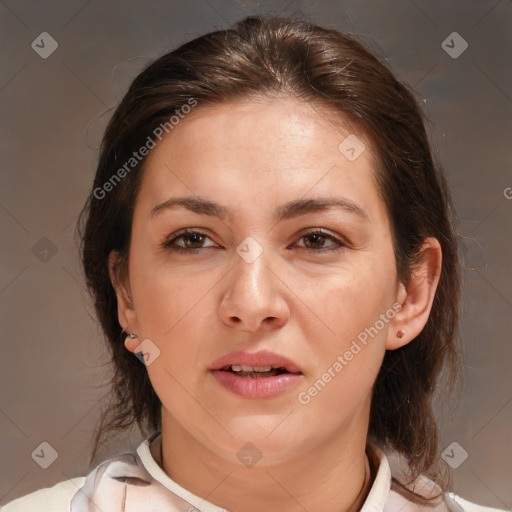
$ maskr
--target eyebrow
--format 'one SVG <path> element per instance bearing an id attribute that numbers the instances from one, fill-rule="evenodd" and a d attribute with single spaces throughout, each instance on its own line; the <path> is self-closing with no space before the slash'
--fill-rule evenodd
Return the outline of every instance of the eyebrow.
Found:
<path id="1" fill-rule="evenodd" d="M 345 198 L 339 198 L 321 197 L 313 199 L 302 199 L 291 201 L 276 209 L 274 213 L 274 220 L 279 221 L 286 220 L 310 213 L 334 208 L 343 210 L 356 215 L 365 220 L 368 220 L 368 216 L 364 210 L 354 202 Z M 223 219 L 234 216 L 234 212 L 222 205 L 198 196 L 171 198 L 155 206 L 151 211 L 151 217 L 156 215 L 165 210 L 171 209 L 175 207 L 181 207 L 189 210 L 195 213 L 216 217 Z"/>

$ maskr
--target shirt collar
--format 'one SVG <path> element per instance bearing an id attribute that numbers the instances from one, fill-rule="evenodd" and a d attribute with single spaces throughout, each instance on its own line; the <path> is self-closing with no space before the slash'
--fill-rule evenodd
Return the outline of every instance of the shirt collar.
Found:
<path id="1" fill-rule="evenodd" d="M 153 456 L 151 449 L 151 444 L 154 439 L 155 442 L 154 451 L 159 454 L 161 442 L 160 432 L 158 432 L 141 443 L 137 450 L 137 452 L 143 464 L 152 477 L 172 492 L 185 500 L 202 512 L 229 512 L 224 509 L 197 496 L 186 489 L 170 478 L 163 470 Z M 374 478 L 373 484 L 367 497 L 361 509 L 361 512 L 383 512 L 391 487 L 391 472 L 389 463 L 385 454 L 379 447 L 372 443 L 367 443 L 367 453 Z"/>
<path id="2" fill-rule="evenodd" d="M 141 443 L 137 450 L 137 453 L 146 469 L 152 477 L 173 493 L 185 500 L 202 512 L 228 512 L 227 510 L 211 503 L 204 499 L 192 493 L 180 485 L 168 476 L 163 470 L 153 456 L 151 452 L 151 443 L 155 439 L 155 453 L 160 453 L 161 437 L 159 431 L 152 436 Z"/>
<path id="3" fill-rule="evenodd" d="M 382 512 L 387 501 L 391 486 L 391 470 L 386 456 L 380 448 L 374 444 L 368 442 L 366 452 L 371 466 L 374 470 L 375 477 L 369 493 L 361 509 L 361 512 Z"/>

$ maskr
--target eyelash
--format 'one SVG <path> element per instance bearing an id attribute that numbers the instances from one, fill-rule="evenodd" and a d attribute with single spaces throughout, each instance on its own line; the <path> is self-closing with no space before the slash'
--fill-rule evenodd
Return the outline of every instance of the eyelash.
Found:
<path id="1" fill-rule="evenodd" d="M 199 231 L 187 229 L 172 235 L 160 245 L 162 248 L 167 249 L 181 253 L 196 254 L 204 249 L 208 249 L 210 247 L 204 247 L 188 249 L 174 244 L 175 241 L 187 235 L 198 235 L 209 238 L 205 233 Z M 302 247 L 309 251 L 325 253 L 326 252 L 337 252 L 346 248 L 348 244 L 346 244 L 332 235 L 320 229 L 316 229 L 303 234 L 300 239 L 306 238 L 314 235 L 318 235 L 326 239 L 334 242 L 339 245 L 331 247 L 316 249 L 306 247 Z"/>

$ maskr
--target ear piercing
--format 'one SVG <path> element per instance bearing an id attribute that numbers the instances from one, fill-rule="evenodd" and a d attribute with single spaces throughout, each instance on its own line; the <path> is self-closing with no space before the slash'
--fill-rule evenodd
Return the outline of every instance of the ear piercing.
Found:
<path id="1" fill-rule="evenodd" d="M 124 343 L 126 348 L 128 348 L 127 345 L 129 342 L 130 341 L 138 338 L 139 337 L 135 334 L 130 334 L 125 338 L 125 342 Z"/>
<path id="2" fill-rule="evenodd" d="M 401 329 L 400 329 L 396 332 L 396 336 L 401 339 L 405 334 L 405 332 Z"/>

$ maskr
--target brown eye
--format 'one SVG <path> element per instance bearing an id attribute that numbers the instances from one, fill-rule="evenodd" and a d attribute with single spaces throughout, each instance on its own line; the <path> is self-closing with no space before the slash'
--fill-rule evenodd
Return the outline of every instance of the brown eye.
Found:
<path id="1" fill-rule="evenodd" d="M 322 248 L 323 244 L 325 243 L 326 237 L 316 234 L 311 234 L 304 237 L 304 240 L 308 242 L 304 244 L 306 247 L 315 249 L 316 248 Z"/>
<path id="2" fill-rule="evenodd" d="M 195 246 L 198 244 L 201 244 L 204 240 L 204 236 L 199 233 L 192 233 L 190 234 L 182 235 L 177 238 L 182 238 L 185 242 L 185 246 L 188 248 L 199 248 Z"/>
<path id="3" fill-rule="evenodd" d="M 174 234 L 161 244 L 161 247 L 175 251 L 194 254 L 200 250 L 213 247 L 217 247 L 206 234 L 198 231 L 186 230 Z M 205 246 L 205 242 L 210 240 L 210 244 Z"/>
<path id="4" fill-rule="evenodd" d="M 332 235 L 321 231 L 316 230 L 305 234 L 301 238 L 304 242 L 304 247 L 313 251 L 319 252 L 340 250 L 346 246 L 345 244 Z M 324 245 L 330 241 L 332 245 Z"/>

